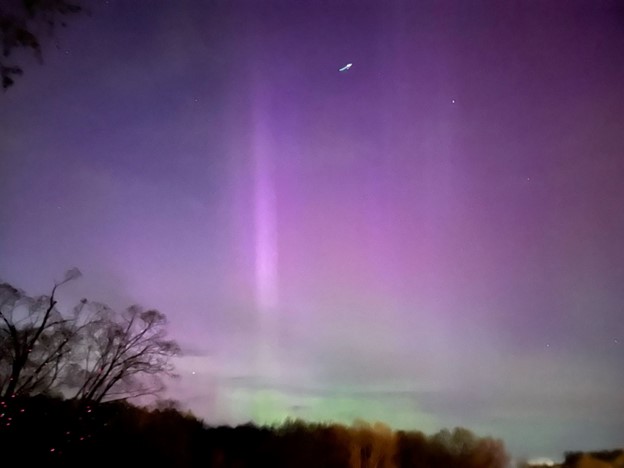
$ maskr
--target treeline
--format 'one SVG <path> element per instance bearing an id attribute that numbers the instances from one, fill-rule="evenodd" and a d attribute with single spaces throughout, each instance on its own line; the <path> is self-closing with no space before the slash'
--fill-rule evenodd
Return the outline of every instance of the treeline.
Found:
<path id="1" fill-rule="evenodd" d="M 208 450 L 211 454 L 210 467 L 228 467 L 232 466 L 253 467 L 269 466 L 282 467 L 298 467 L 405 468 L 409 467 L 420 468 L 501 468 L 507 466 L 509 458 L 502 441 L 487 437 L 482 439 L 466 429 L 443 430 L 432 436 L 428 436 L 418 431 L 394 431 L 381 423 L 371 424 L 360 422 L 349 427 L 337 424 L 308 423 L 300 421 L 289 421 L 275 428 L 260 428 L 250 425 L 233 428 L 224 427 L 208 429 Z"/>
<path id="2" fill-rule="evenodd" d="M 142 408 L 123 402 L 91 404 L 83 401 L 38 396 L 9 398 L 0 402 L 0 452 L 8 466 L 13 462 L 25 466 L 70 467 L 109 467 L 114 466 L 236 468 L 266 467 L 389 468 L 415 467 L 430 468 L 501 468 L 507 466 L 508 456 L 501 440 L 478 437 L 466 429 L 444 430 L 429 437 L 420 432 L 394 431 L 382 424 L 357 423 L 351 426 L 290 421 L 276 427 L 261 427 L 251 424 L 234 427 L 208 427 L 192 415 L 178 410 L 173 406 Z"/>
<path id="3" fill-rule="evenodd" d="M 624 467 L 624 449 L 618 449 L 614 450 L 609 450 L 586 452 L 566 452 L 563 464 L 560 466 L 563 468 L 574 468 L 582 466 L 587 467 Z"/>

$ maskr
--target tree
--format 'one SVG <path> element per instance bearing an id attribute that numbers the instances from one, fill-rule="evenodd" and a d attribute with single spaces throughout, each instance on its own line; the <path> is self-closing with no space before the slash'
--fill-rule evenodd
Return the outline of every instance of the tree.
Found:
<path id="1" fill-rule="evenodd" d="M 76 329 L 72 327 L 71 320 L 65 319 L 56 308 L 57 301 L 55 297 L 57 288 L 81 275 L 80 271 L 75 268 L 67 271 L 63 280 L 55 283 L 49 296 L 29 297 L 24 292 L 6 283 L 0 285 L 0 394 L 5 398 L 16 395 L 41 393 L 50 390 L 57 382 L 67 361 L 70 345 L 76 334 Z M 74 312 L 79 313 L 78 307 Z"/>
<path id="2" fill-rule="evenodd" d="M 350 429 L 351 437 L 351 449 L 350 466 L 355 467 L 370 468 L 374 467 L 379 468 L 383 468 L 394 466 L 394 461 L 396 457 L 396 438 L 394 433 L 389 427 L 382 423 L 377 422 L 372 425 L 362 420 L 356 420 Z"/>
<path id="3" fill-rule="evenodd" d="M 2 86 L 5 90 L 14 84 L 15 77 L 23 73 L 22 67 L 8 61 L 16 50 L 25 49 L 30 50 L 40 61 L 42 57 L 41 34 L 51 35 L 57 26 L 66 26 L 65 19 L 69 16 L 83 12 L 84 8 L 77 2 L 65 0 L 5 0 L 0 6 L 0 44 L 2 51 L 0 58 L 0 77 L 2 81 Z"/>
<path id="4" fill-rule="evenodd" d="M 428 442 L 427 438 L 422 432 L 414 431 L 398 431 L 396 435 L 397 439 L 396 459 L 397 465 L 401 468 L 425 468 L 430 466 L 427 459 L 428 455 Z"/>
<path id="5" fill-rule="evenodd" d="M 77 388 L 74 398 L 87 401 L 100 402 L 106 400 L 126 399 L 156 394 L 164 388 L 160 377 L 164 375 L 173 375 L 173 369 L 169 359 L 179 352 L 179 347 L 175 341 L 166 339 L 166 316 L 157 310 L 144 310 L 138 306 L 132 306 L 119 316 L 103 304 L 91 304 L 95 309 L 94 318 L 88 321 L 81 343 L 76 349 L 76 360 L 72 365 L 72 387 Z"/>
<path id="6" fill-rule="evenodd" d="M 67 271 L 63 280 L 55 283 L 49 296 L 30 297 L 24 292 L 8 284 L 0 284 L 0 396 L 4 398 L 23 395 L 28 396 L 54 391 L 74 394 L 77 399 L 97 402 L 114 399 L 124 399 L 157 393 L 163 388 L 161 375 L 174 375 L 169 359 L 180 351 L 177 342 L 166 339 L 166 316 L 155 310 L 144 310 L 137 306 L 130 307 L 123 314 L 117 314 L 106 305 L 83 300 L 68 314 L 63 315 L 57 308 L 56 292 L 59 287 L 81 275 L 80 271 L 75 268 Z"/>
<path id="7" fill-rule="evenodd" d="M 501 468 L 509 466 L 510 458 L 502 441 L 488 437 L 484 438 L 481 438 L 477 443 L 469 457 L 469 466 L 477 468 Z"/>
<path id="8" fill-rule="evenodd" d="M 444 429 L 433 435 L 430 440 L 433 449 L 432 466 L 454 466 L 468 468 L 503 468 L 509 465 L 509 457 L 502 441 L 488 437 L 482 438 L 478 437 L 469 430 L 461 427 L 457 427 L 451 431 Z"/>

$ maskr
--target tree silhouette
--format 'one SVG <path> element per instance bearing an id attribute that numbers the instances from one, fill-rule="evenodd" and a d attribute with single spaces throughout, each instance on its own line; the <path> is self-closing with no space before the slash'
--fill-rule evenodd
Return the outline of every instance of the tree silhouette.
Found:
<path id="1" fill-rule="evenodd" d="M 35 397 L 19 397 L 0 402 L 0 447 L 4 461 L 15 455 L 23 466 L 46 466 L 83 467 L 86 461 L 93 467 L 128 466 L 243 468 L 317 468 L 384 468 L 504 468 L 510 466 L 502 442 L 489 438 L 481 438 L 464 429 L 445 431 L 429 437 L 418 432 L 394 431 L 384 425 L 359 422 L 351 426 L 288 420 L 280 426 L 262 427 L 251 423 L 235 427 L 224 426 L 209 427 L 190 413 L 167 407 L 150 409 L 122 401 L 83 405 L 79 402 L 39 395 Z M 564 466 L 573 467 L 581 458 L 590 462 L 601 460 L 617 464 L 624 455 L 622 451 L 576 454 L 572 463 Z M 27 439 L 29 450 L 19 450 Z"/>
<path id="2" fill-rule="evenodd" d="M 174 374 L 169 359 L 179 352 L 179 347 L 175 341 L 166 339 L 166 316 L 157 310 L 144 310 L 138 306 L 132 306 L 119 315 L 103 304 L 91 304 L 96 310 L 93 318 L 88 321 L 80 344 L 75 351 L 76 359 L 72 366 L 72 381 L 68 384 L 76 389 L 75 398 L 83 400 L 98 402 L 106 400 L 124 399 L 156 394 L 164 388 L 160 376 Z"/>
<path id="3" fill-rule="evenodd" d="M 4 0 L 0 5 L 0 44 L 2 51 L 0 58 L 0 77 L 2 81 L 2 86 L 5 90 L 14 84 L 15 76 L 23 74 L 23 68 L 9 61 L 16 50 L 25 49 L 30 50 L 40 62 L 42 57 L 41 35 L 51 35 L 57 26 L 66 26 L 65 20 L 68 16 L 83 12 L 84 8 L 78 2 L 63 0 Z"/>
<path id="4" fill-rule="evenodd" d="M 169 359 L 180 351 L 177 342 L 166 339 L 166 316 L 160 312 L 133 306 L 119 315 L 105 305 L 81 300 L 71 313 L 63 315 L 57 308 L 56 292 L 59 287 L 81 275 L 80 271 L 75 268 L 67 271 L 63 280 L 55 283 L 50 295 L 33 297 L 7 283 L 0 284 L 0 397 L 30 396 L 48 392 L 74 392 L 76 399 L 98 402 L 115 399 L 124 399 L 157 393 L 163 389 L 161 376 L 174 374 Z"/>
<path id="5" fill-rule="evenodd" d="M 56 384 L 67 361 L 71 341 L 75 336 L 75 330 L 71 325 L 71 320 L 65 319 L 57 309 L 55 295 L 58 287 L 80 276 L 80 271 L 74 268 L 67 271 L 63 280 L 55 284 L 49 296 L 29 297 L 22 291 L 6 283 L 0 285 L 0 394 L 5 398 L 16 395 L 40 393 L 48 390 Z"/>

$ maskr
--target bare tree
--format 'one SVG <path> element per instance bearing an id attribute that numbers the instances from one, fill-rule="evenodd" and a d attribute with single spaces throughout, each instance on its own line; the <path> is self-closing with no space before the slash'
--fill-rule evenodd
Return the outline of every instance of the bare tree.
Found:
<path id="1" fill-rule="evenodd" d="M 80 276 L 79 269 L 70 269 L 61 282 L 56 282 L 49 296 L 32 297 L 8 284 L 0 284 L 0 396 L 5 398 L 15 395 L 31 395 L 52 391 L 62 391 L 82 400 L 99 402 L 105 400 L 123 399 L 156 394 L 164 388 L 161 377 L 174 374 L 170 358 L 180 351 L 176 341 L 166 339 L 166 316 L 155 310 L 144 310 L 134 305 L 119 315 L 105 305 L 82 300 L 69 314 L 62 315 L 57 308 L 56 294 L 58 287 Z"/>
<path id="2" fill-rule="evenodd" d="M 22 291 L 6 283 L 0 285 L 0 393 L 4 398 L 21 394 L 31 394 L 45 392 L 54 386 L 58 381 L 70 350 L 70 343 L 76 335 L 76 330 L 72 325 L 72 320 L 64 318 L 56 308 L 57 301 L 55 295 L 58 287 L 80 276 L 80 271 L 75 268 L 67 271 L 63 280 L 55 284 L 49 296 L 29 297 Z M 74 311 L 79 315 L 79 307 Z"/>
<path id="3" fill-rule="evenodd" d="M 155 395 L 164 388 L 161 378 L 164 374 L 174 376 L 170 358 L 179 353 L 179 346 L 175 341 L 166 339 L 166 316 L 157 310 L 144 310 L 137 306 L 130 307 L 124 313 L 117 315 L 107 306 L 100 304 L 91 304 L 97 309 L 93 319 L 89 320 L 81 344 L 77 349 L 79 360 L 72 365 L 73 387 L 77 388 L 74 398 L 97 402 L 133 398 L 146 395 Z"/>

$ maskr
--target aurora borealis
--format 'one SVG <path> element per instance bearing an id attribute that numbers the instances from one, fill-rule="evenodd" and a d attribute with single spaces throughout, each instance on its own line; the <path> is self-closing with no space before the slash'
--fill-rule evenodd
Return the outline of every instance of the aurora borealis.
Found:
<path id="1" fill-rule="evenodd" d="M 111 1 L 94 4 L 91 15 L 75 20 L 45 45 L 43 66 L 25 56 L 25 74 L 0 99 L 0 278 L 33 293 L 44 293 L 66 268 L 77 266 L 85 276 L 63 290 L 63 307 L 84 296 L 121 308 L 132 303 L 157 308 L 169 316 L 171 333 L 186 351 L 176 362 L 181 378 L 170 384 L 170 394 L 208 422 L 278 421 L 287 416 L 346 422 L 359 418 L 430 432 L 455 425 L 502 438 L 515 455 L 559 457 L 563 451 L 611 448 L 624 445 L 624 87 L 624 11 L 617 1 L 309 1 Z"/>

